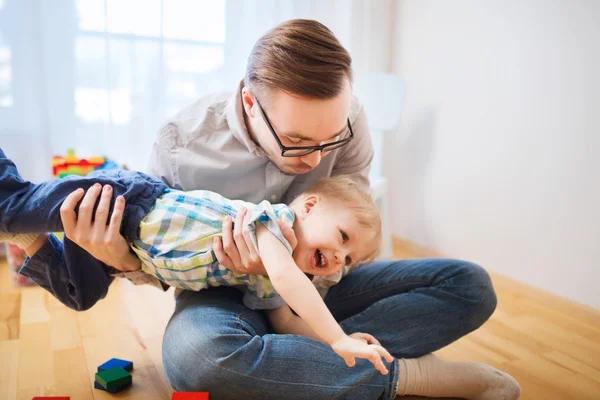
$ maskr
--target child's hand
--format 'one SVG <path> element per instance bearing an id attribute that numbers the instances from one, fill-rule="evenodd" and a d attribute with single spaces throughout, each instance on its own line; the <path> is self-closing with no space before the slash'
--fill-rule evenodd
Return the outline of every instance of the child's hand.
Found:
<path id="1" fill-rule="evenodd" d="M 331 345 L 333 350 L 344 359 L 349 368 L 355 366 L 355 357 L 367 359 L 372 362 L 376 369 L 380 371 L 383 375 L 387 375 L 388 371 L 381 359 L 383 356 L 388 362 L 392 362 L 395 360 L 388 351 L 381 346 L 376 344 L 368 344 L 364 341 L 360 339 L 356 339 L 349 336 L 344 336 L 343 338 L 335 342 Z"/>
<path id="2" fill-rule="evenodd" d="M 376 338 L 369 334 L 367 333 L 357 332 L 349 335 L 352 338 L 358 339 L 363 341 L 368 344 L 373 344 L 381 346 L 381 344 Z"/>

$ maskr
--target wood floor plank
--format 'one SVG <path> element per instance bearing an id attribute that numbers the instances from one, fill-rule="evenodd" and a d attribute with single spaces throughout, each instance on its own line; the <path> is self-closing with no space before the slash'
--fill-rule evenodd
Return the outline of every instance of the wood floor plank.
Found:
<path id="1" fill-rule="evenodd" d="M 5 294 L 1 291 L 0 298 L 0 341 L 18 339 L 19 337 L 20 314 L 21 302 L 21 296 L 20 292 L 13 292 Z"/>
<path id="2" fill-rule="evenodd" d="M 169 383 L 163 366 L 162 350 L 162 346 L 163 334 L 152 337 L 144 338 L 147 345 L 147 350 L 149 355 L 157 374 L 160 375 L 160 379 L 156 379 L 156 383 L 162 386 L 159 390 L 163 393 L 167 395 L 167 399 L 170 399 L 173 391 Z"/>
<path id="3" fill-rule="evenodd" d="M 175 308 L 174 288 L 164 292 L 154 287 L 146 285 L 135 286 L 128 281 L 122 280 L 119 288 L 121 300 L 128 312 L 131 326 L 135 328 L 140 337 L 153 337 L 160 333 L 164 332 L 168 322 Z M 147 317 L 152 314 L 152 318 Z"/>
<path id="4" fill-rule="evenodd" d="M 523 297 L 516 302 L 516 307 L 520 308 L 520 314 L 534 315 L 538 318 L 542 319 L 546 321 L 550 321 L 554 324 L 563 327 L 567 327 L 570 331 L 575 333 L 580 336 L 590 339 L 596 340 L 600 339 L 600 324 L 595 326 L 589 324 L 589 323 L 580 321 L 572 316 L 563 312 L 556 310 L 551 307 L 536 300 L 529 298 Z"/>
<path id="5" fill-rule="evenodd" d="M 579 375 L 541 357 L 535 359 L 514 361 L 509 363 L 503 364 L 502 369 L 513 376 L 518 380 L 523 389 L 523 393 L 534 394 L 533 398 L 537 399 L 584 400 L 597 400 L 598 391 L 594 395 L 592 390 L 598 383 L 585 378 L 585 380 Z M 581 387 L 577 387 L 576 382 L 582 383 Z"/>
<path id="6" fill-rule="evenodd" d="M 576 375 L 571 375 L 573 376 L 566 377 L 561 384 L 566 388 L 569 394 L 573 399 L 592 400 L 597 400 L 600 396 L 600 383 L 591 379 L 586 376 Z"/>
<path id="7" fill-rule="evenodd" d="M 2 340 L 0 343 L 0 399 L 7 400 L 16 400 L 17 394 L 19 351 L 19 340 Z"/>
<path id="8" fill-rule="evenodd" d="M 521 359 L 528 359 L 536 357 L 538 354 L 527 347 L 523 345 L 495 334 L 494 331 L 486 326 L 469 335 L 469 340 L 479 344 L 481 346 L 489 349 L 497 354 L 501 355 L 507 361 L 513 361 Z"/>
<path id="9" fill-rule="evenodd" d="M 19 372 L 18 381 L 18 394 L 17 398 L 20 400 L 30 400 L 35 396 L 54 395 L 56 386 L 54 375 L 53 353 L 51 346 L 51 341 L 50 326 L 49 322 L 38 322 L 34 323 L 21 324 L 21 333 L 19 341 L 19 359 L 18 368 Z M 36 312 L 35 315 L 41 315 L 41 313 Z"/>
<path id="10" fill-rule="evenodd" d="M 571 332 L 567 329 L 545 321 L 535 316 L 526 315 L 502 322 L 513 328 L 520 330 L 523 336 L 528 336 L 544 343 L 547 347 L 561 351 L 580 361 L 590 366 L 597 366 L 600 361 L 600 344 Z"/>
<path id="11" fill-rule="evenodd" d="M 55 391 L 55 395 L 64 396 L 69 396 L 73 399 L 82 400 L 93 400 L 93 382 L 90 383 L 88 367 L 83 347 L 77 347 L 75 348 L 62 349 L 53 351 L 53 367 L 55 374 L 56 386 Z"/>
<path id="12" fill-rule="evenodd" d="M 38 287 L 24 287 L 21 292 L 21 306 L 20 323 L 21 325 L 26 324 L 48 322 L 50 319 L 50 315 L 46 303 L 46 292 Z"/>
<path id="13" fill-rule="evenodd" d="M 81 347 L 81 336 L 76 311 L 62 307 L 61 307 L 50 311 L 51 315 L 51 319 L 50 323 L 51 329 L 51 346 L 54 351 L 63 350 L 76 349 Z"/>
<path id="14" fill-rule="evenodd" d="M 565 368 L 575 372 L 579 375 L 584 376 L 600 384 L 600 368 L 590 366 L 571 357 L 569 355 L 559 351 L 553 351 L 548 353 L 544 353 L 543 357 L 556 363 L 564 367 Z M 600 394 L 600 390 L 598 393 Z"/>
<path id="15" fill-rule="evenodd" d="M 494 286 L 496 290 L 505 293 L 509 293 L 532 299 L 539 304 L 542 304 L 549 308 L 559 311 L 591 326 L 600 327 L 600 310 L 578 303 L 572 300 L 560 297 L 549 292 L 498 274 L 490 272 Z"/>

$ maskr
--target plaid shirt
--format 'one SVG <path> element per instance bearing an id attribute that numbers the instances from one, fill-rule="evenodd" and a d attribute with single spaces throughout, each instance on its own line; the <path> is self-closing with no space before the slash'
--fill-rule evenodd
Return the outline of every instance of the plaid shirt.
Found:
<path id="1" fill-rule="evenodd" d="M 255 229 L 256 222 L 260 222 L 279 238 L 291 254 L 292 248 L 284 237 L 276 221 L 280 219 L 291 227 L 295 217 L 293 211 L 283 203 L 273 205 L 266 201 L 261 201 L 258 205 L 239 200 L 230 200 L 214 192 L 203 190 L 185 192 L 173 190 L 157 199 L 153 208 L 140 223 L 139 238 L 130 245 L 141 261 L 143 271 L 156 277 L 169 285 L 184 289 L 197 291 L 212 286 L 236 286 L 245 291 L 244 302 L 251 309 L 268 309 L 280 307 L 285 303 L 275 290 L 268 277 L 259 275 L 236 274 L 220 265 L 212 249 L 213 237 L 221 236 L 223 219 L 227 216 L 236 217 L 238 210 L 243 207 L 247 208 L 251 216 L 248 224 L 253 242 L 258 251 Z"/>

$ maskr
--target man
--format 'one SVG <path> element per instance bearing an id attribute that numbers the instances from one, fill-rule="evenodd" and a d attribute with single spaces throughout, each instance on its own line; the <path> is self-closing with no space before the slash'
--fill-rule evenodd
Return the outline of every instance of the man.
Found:
<path id="1" fill-rule="evenodd" d="M 447 259 L 378 261 L 362 268 L 347 268 L 338 275 L 312 280 L 321 292 L 329 309 L 346 332 L 366 332 L 399 359 L 388 365 L 389 375 L 382 375 L 363 359 L 350 369 L 326 344 L 301 336 L 274 334 L 263 313 L 243 306 L 242 293 L 233 288 L 220 287 L 198 292 L 177 292 L 177 307 L 164 335 L 163 356 L 166 374 L 177 391 L 209 391 L 215 399 L 393 399 L 397 393 L 483 399 L 518 398 L 518 386 L 511 377 L 482 364 L 445 362 L 430 354 L 478 328 L 495 311 L 496 297 L 486 270 L 472 263 Z M 250 54 L 245 78 L 233 94 L 206 96 L 173 117 L 159 132 L 149 163 L 149 173 L 162 179 L 168 186 L 184 190 L 209 189 L 226 197 L 255 202 L 265 200 L 288 203 L 319 177 L 346 174 L 367 191 L 369 186 L 368 173 L 373 154 L 365 112 L 352 94 L 351 57 L 327 28 L 316 21 L 294 20 L 278 26 L 261 37 Z M 75 307 L 83 310 L 105 295 L 111 280 L 109 265 L 126 272 L 139 268 L 117 230 L 124 207 L 118 205 L 106 227 L 109 191 L 102 191 L 99 223 L 92 223 L 93 207 L 101 190 L 89 191 L 82 200 L 78 218 L 73 210 L 84 195 L 74 195 L 63 204 L 63 221 L 67 238 L 65 251 L 66 269 L 80 280 L 69 279 L 70 293 L 80 293 Z M 259 257 L 242 228 L 243 212 L 225 225 L 222 242 L 215 239 L 214 252 L 221 263 L 231 270 L 247 273 L 265 273 Z M 67 256 L 76 252 L 76 243 L 107 265 L 95 266 L 93 277 L 106 280 L 105 288 L 90 295 L 83 290 L 89 278 L 74 265 L 86 258 Z M 39 253 L 48 256 L 60 245 L 39 240 L 27 251 L 34 256 L 24 272 L 44 282 L 43 272 L 34 264 Z M 284 232 L 293 244 L 293 233 Z"/>

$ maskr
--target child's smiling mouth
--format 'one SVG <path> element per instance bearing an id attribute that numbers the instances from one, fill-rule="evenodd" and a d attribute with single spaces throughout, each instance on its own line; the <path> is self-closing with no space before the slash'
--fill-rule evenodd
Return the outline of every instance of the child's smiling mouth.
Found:
<path id="1" fill-rule="evenodd" d="M 314 268 L 326 268 L 328 265 L 328 261 L 327 259 L 322 252 L 318 249 L 316 249 L 314 253 L 313 257 L 311 257 L 311 267 Z"/>

